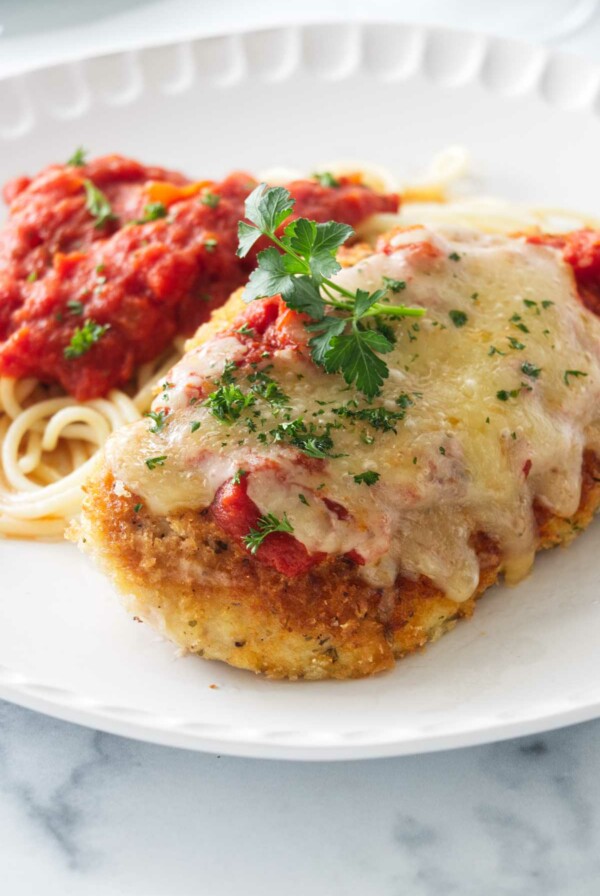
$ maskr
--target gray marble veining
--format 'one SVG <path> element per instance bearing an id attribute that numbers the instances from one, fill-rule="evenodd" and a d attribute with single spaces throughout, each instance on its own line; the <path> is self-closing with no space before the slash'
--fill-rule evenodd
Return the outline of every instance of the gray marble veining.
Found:
<path id="1" fill-rule="evenodd" d="M 596 896 L 600 889 L 600 721 L 534 737 L 445 753 L 366 762 L 330 763 L 294 763 L 245 760 L 180 751 L 134 742 L 59 722 L 7 704 L 0 704 L 0 893 L 4 896 L 117 896 L 228 896 L 243 889 L 245 896 L 307 896 L 372 896 Z"/>

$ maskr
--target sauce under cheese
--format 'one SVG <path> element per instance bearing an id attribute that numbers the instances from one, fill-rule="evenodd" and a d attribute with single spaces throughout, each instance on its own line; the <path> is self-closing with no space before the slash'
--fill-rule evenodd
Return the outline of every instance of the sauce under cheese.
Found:
<path id="1" fill-rule="evenodd" d="M 470 598 L 478 584 L 479 568 L 472 537 L 481 531 L 498 543 L 508 581 L 516 581 L 530 570 L 537 543 L 535 502 L 568 519 L 580 502 L 583 449 L 600 449 L 600 320 L 579 302 L 572 270 L 556 249 L 519 239 L 460 230 L 416 228 L 390 236 L 378 252 L 336 275 L 345 287 L 373 290 L 388 286 L 389 300 L 424 307 L 425 317 L 395 323 L 397 342 L 386 359 L 390 372 L 379 397 L 370 402 L 346 384 L 341 376 L 328 374 L 311 361 L 306 347 L 284 346 L 249 366 L 247 345 L 232 332 L 188 353 L 174 370 L 154 406 L 170 411 L 160 432 L 151 432 L 148 420 L 116 432 L 105 451 L 114 476 L 158 514 L 209 507 L 219 487 L 243 469 L 248 478 L 247 494 L 263 514 L 286 515 L 295 536 L 310 552 L 360 557 L 359 573 L 374 587 L 390 587 L 398 576 L 426 576 L 457 602 Z M 262 370 L 284 395 L 285 401 L 270 403 L 257 394 L 234 422 L 218 420 L 204 400 L 228 368 L 241 389 L 251 395 L 251 376 Z M 289 423 L 299 420 L 332 441 L 326 457 L 309 458 L 287 436 Z M 372 485 L 354 479 L 369 470 L 379 476 Z M 379 407 L 388 413 L 387 425 L 371 413 Z"/>

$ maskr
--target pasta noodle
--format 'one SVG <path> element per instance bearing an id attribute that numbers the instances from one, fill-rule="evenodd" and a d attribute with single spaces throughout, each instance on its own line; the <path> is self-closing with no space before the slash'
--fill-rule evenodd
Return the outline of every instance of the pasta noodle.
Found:
<path id="1" fill-rule="evenodd" d="M 93 466 L 97 452 L 112 432 L 121 426 L 139 419 L 150 407 L 155 386 L 182 354 L 185 340 L 176 340 L 171 354 L 139 367 L 131 394 L 114 388 L 105 398 L 82 403 L 32 379 L 17 380 L 0 376 L 0 535 L 34 538 L 61 536 L 81 504 L 81 488 Z M 371 242 L 380 234 L 393 227 L 417 224 L 456 225 L 503 233 L 548 231 L 553 232 L 581 227 L 600 227 L 599 221 L 557 209 L 538 209 L 490 198 L 462 198 L 459 188 L 469 171 L 469 158 L 461 147 L 450 147 L 435 158 L 424 177 L 404 184 L 385 168 L 361 162 L 337 162 L 317 168 L 336 176 L 356 174 L 361 182 L 379 192 L 401 192 L 403 203 L 398 214 L 375 214 L 360 227 L 357 235 Z M 281 184 L 306 176 L 303 172 L 286 169 L 272 169 L 261 173 L 261 179 L 272 184 Z"/>
<path id="2" fill-rule="evenodd" d="M 60 536 L 80 507 L 82 486 L 92 467 L 97 450 L 102 446 L 112 431 L 125 424 L 139 419 L 150 406 L 155 382 L 161 379 L 181 355 L 181 343 L 178 349 L 154 363 L 143 365 L 136 374 L 136 392 L 130 395 L 114 388 L 106 398 L 81 403 L 68 396 L 51 394 L 51 390 L 34 380 L 17 380 L 0 376 L 0 534 L 30 538 Z"/>

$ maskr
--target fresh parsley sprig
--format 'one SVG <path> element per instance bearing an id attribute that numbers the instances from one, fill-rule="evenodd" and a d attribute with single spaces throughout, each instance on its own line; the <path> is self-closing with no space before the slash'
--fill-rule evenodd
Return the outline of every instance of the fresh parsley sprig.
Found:
<path id="1" fill-rule="evenodd" d="M 245 302 L 279 293 L 289 308 L 305 314 L 311 319 L 306 326 L 313 335 L 309 342 L 313 360 L 329 373 L 341 373 L 347 383 L 353 384 L 369 398 L 377 396 L 390 371 L 381 356 L 390 352 L 394 346 L 391 338 L 379 329 L 368 326 L 366 319 L 413 317 L 423 316 L 423 309 L 385 303 L 387 289 L 380 289 L 371 293 L 360 289 L 352 292 L 330 279 L 341 267 L 336 258 L 336 251 L 355 233 L 350 226 L 333 221 L 319 223 L 303 218 L 290 222 L 279 237 L 276 232 L 292 214 L 295 201 L 284 187 L 270 188 L 261 183 L 248 197 L 245 206 L 246 220 L 238 224 L 239 256 L 244 258 L 260 237 L 265 235 L 274 245 L 258 253 L 258 266 L 251 275 L 244 293 Z M 330 307 L 335 313 L 326 314 Z"/>

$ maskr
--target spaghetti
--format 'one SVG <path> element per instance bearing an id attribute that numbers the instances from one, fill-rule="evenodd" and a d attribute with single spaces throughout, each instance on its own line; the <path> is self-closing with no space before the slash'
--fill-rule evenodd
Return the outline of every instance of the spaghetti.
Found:
<path id="1" fill-rule="evenodd" d="M 79 403 L 72 397 L 54 392 L 33 379 L 17 380 L 0 376 L 0 444 L 1 458 L 0 501 L 0 534 L 30 538 L 60 536 L 69 522 L 79 511 L 82 495 L 81 488 L 92 467 L 96 453 L 113 430 L 139 419 L 152 403 L 154 383 L 163 377 L 182 354 L 176 349 L 156 362 L 140 366 L 132 395 L 113 388 L 106 397 Z"/>

